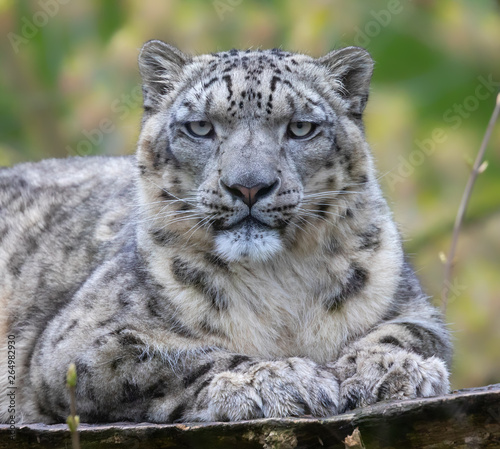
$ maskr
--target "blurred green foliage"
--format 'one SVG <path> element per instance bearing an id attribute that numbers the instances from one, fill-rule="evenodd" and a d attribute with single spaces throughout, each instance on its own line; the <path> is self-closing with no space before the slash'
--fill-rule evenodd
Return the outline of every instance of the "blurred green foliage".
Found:
<path id="1" fill-rule="evenodd" d="M 280 47 L 319 56 L 332 49 L 355 44 L 368 48 L 376 62 L 371 98 L 365 116 L 367 135 L 377 160 L 380 181 L 395 212 L 413 262 L 429 294 L 438 302 L 444 271 L 438 253 L 448 250 L 452 225 L 469 172 L 468 160 L 473 160 L 479 146 L 500 85 L 500 3 L 493 0 L 331 0 L 288 1 L 282 0 L 173 0 L 169 1 L 97 0 L 90 1 L 63 0 L 0 0 L 0 23 L 3 36 L 0 45 L 0 165 L 74 154 L 132 154 L 139 131 L 141 110 L 136 59 L 142 42 L 156 37 L 179 46 L 183 51 L 201 53 L 240 47 Z M 476 184 L 460 243 L 448 314 L 456 348 L 453 376 L 454 387 L 470 387 L 500 381 L 500 126 L 496 126 L 487 155 L 489 167 Z"/>

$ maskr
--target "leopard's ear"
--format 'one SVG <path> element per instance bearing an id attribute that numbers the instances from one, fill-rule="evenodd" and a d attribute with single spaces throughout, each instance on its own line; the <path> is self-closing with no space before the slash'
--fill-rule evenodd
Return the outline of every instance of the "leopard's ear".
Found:
<path id="1" fill-rule="evenodd" d="M 144 106 L 145 112 L 156 110 L 162 98 L 172 91 L 176 83 L 180 79 L 183 68 L 190 58 L 175 47 L 169 45 L 159 40 L 152 40 L 145 43 L 140 52 L 138 61 L 139 67 L 143 82 L 143 88 Z"/>
<path id="2" fill-rule="evenodd" d="M 339 93 L 348 101 L 350 113 L 356 118 L 360 118 L 366 105 L 368 98 L 370 81 L 372 76 L 374 63 L 369 53 L 363 48 L 352 46 L 333 51 L 318 59 L 318 62 L 326 67 L 337 83 L 340 84 Z"/>

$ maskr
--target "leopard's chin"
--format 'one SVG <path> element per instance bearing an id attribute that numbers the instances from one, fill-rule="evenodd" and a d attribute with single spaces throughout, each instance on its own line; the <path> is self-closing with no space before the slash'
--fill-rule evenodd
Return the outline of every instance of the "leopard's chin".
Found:
<path id="1" fill-rule="evenodd" d="M 270 259 L 282 250 L 283 246 L 279 231 L 271 228 L 263 223 L 251 217 L 248 217 L 229 229 L 219 232 L 216 236 L 215 240 L 216 250 L 219 256 L 229 262 L 248 261 L 262 262 Z"/>

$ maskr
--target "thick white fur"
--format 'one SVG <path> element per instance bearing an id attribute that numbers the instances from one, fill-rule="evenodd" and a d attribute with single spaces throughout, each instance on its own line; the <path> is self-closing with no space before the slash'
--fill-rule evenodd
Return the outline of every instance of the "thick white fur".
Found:
<path id="1" fill-rule="evenodd" d="M 237 262 L 243 259 L 247 259 L 253 262 L 263 262 L 274 256 L 282 250 L 282 245 L 281 240 L 277 231 L 273 230 L 261 232 L 249 229 L 244 231 L 225 231 L 217 235 L 215 240 L 216 250 L 219 255 L 224 259 L 230 262 Z"/>

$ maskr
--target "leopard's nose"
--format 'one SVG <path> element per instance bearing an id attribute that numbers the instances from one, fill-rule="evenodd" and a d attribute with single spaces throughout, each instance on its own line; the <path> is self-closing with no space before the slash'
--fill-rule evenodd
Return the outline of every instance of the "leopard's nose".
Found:
<path id="1" fill-rule="evenodd" d="M 267 196 L 273 192 L 278 186 L 280 180 L 276 179 L 273 183 L 269 184 L 260 183 L 253 186 L 249 187 L 239 184 L 233 184 L 229 186 L 221 181 L 221 184 L 224 189 L 229 192 L 232 196 L 241 200 L 250 208 L 260 199 Z"/>

